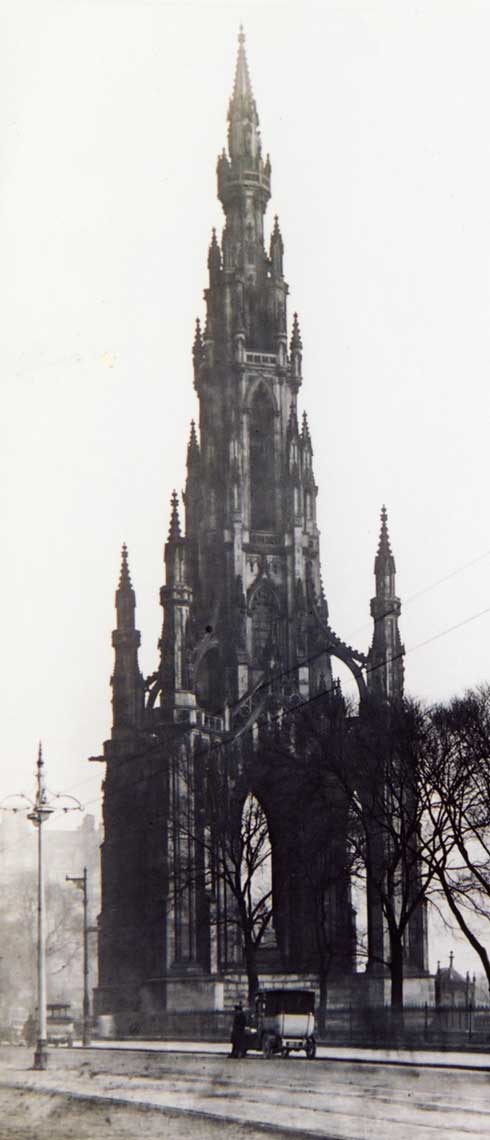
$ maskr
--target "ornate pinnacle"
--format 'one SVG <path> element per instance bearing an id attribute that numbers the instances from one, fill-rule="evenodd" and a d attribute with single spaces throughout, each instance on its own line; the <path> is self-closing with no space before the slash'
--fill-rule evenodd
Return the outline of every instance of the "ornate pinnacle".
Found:
<path id="1" fill-rule="evenodd" d="M 290 346 L 291 353 L 301 351 L 303 346 L 302 343 L 300 330 L 297 311 L 293 316 L 293 325 Z"/>
<path id="2" fill-rule="evenodd" d="M 308 422 L 306 410 L 305 412 L 304 410 L 302 420 L 302 430 L 301 434 L 303 443 L 308 445 L 311 450 L 311 440 Z"/>
<path id="3" fill-rule="evenodd" d="M 194 419 L 191 423 L 190 433 L 187 452 L 187 466 L 189 467 L 195 464 L 199 459 L 199 446 L 197 438 Z"/>
<path id="4" fill-rule="evenodd" d="M 176 491 L 174 490 L 171 497 L 171 516 L 168 537 L 168 541 L 174 541 L 182 538 L 181 534 L 179 514 L 178 503 L 178 497 Z"/>
<path id="5" fill-rule="evenodd" d="M 210 272 L 210 276 L 212 277 L 220 272 L 221 268 L 221 253 L 216 234 L 216 230 L 213 226 L 211 240 L 208 255 L 208 267 Z"/>
<path id="6" fill-rule="evenodd" d="M 281 246 L 283 245 L 282 237 L 277 213 L 274 217 L 274 225 L 271 236 L 271 245 L 276 242 L 280 242 Z"/>
<path id="7" fill-rule="evenodd" d="M 283 262 L 284 246 L 277 215 L 275 215 L 274 222 L 274 226 L 271 234 L 270 245 L 270 256 L 273 273 L 278 276 L 282 276 L 283 270 Z"/>
<path id="8" fill-rule="evenodd" d="M 233 93 L 230 106 L 230 113 L 234 104 L 240 100 L 249 99 L 253 101 L 253 95 L 245 49 L 245 33 L 241 24 L 238 39 L 238 52 Z"/>
<path id="9" fill-rule="evenodd" d="M 288 423 L 287 427 L 287 431 L 289 436 L 299 434 L 299 429 L 297 415 L 296 406 L 294 401 L 292 401 L 290 407 L 290 411 Z"/>
<path id="10" fill-rule="evenodd" d="M 128 553 L 126 543 L 123 543 L 122 549 L 121 566 L 119 582 L 119 589 L 132 589 L 132 585 L 128 562 Z"/>
<path id="11" fill-rule="evenodd" d="M 392 556 L 389 534 L 387 524 L 387 519 L 388 519 L 386 507 L 383 504 L 381 511 L 381 525 L 378 549 L 378 556 Z"/>
<path id="12" fill-rule="evenodd" d="M 194 342 L 193 343 L 193 353 L 194 359 L 198 359 L 202 353 L 203 349 L 203 342 L 201 330 L 201 326 L 199 318 L 196 319 Z"/>
<path id="13" fill-rule="evenodd" d="M 374 570 L 376 577 L 385 575 L 387 573 L 394 575 L 396 571 L 395 560 L 392 552 L 387 523 L 387 512 L 384 504 L 381 511 L 381 524 L 378 547 L 375 559 Z"/>

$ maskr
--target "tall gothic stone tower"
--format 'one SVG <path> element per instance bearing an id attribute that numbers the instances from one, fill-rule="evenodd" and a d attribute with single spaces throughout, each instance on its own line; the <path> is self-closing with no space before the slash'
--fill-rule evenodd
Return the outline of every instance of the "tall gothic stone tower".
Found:
<path id="1" fill-rule="evenodd" d="M 298 395 L 303 379 L 303 349 L 297 314 L 288 322 L 283 240 L 276 216 L 266 249 L 263 223 L 271 193 L 271 162 L 263 153 L 258 118 L 241 31 L 233 91 L 228 112 L 228 147 L 217 160 L 218 195 L 226 217 L 220 241 L 213 230 L 208 256 L 205 328 L 197 320 L 193 351 L 194 383 L 199 403 L 199 432 L 192 423 L 188 445 L 184 534 L 176 494 L 172 496 L 170 526 L 164 553 L 165 583 L 160 594 L 164 615 L 158 668 L 144 681 L 138 665 L 139 634 L 135 627 L 135 602 L 125 546 L 116 598 L 117 627 L 114 632 L 113 729 L 102 758 L 107 765 L 104 793 L 105 838 L 102 850 L 102 911 L 100 919 L 98 1012 L 188 1004 L 191 980 L 194 1004 L 209 999 L 207 983 L 241 961 L 236 938 L 227 928 L 226 899 L 218 899 L 220 939 L 212 941 L 209 897 L 196 880 L 171 898 L 183 859 L 174 816 L 182 797 L 178 771 L 182 761 L 253 731 L 267 709 L 271 681 L 282 700 L 304 701 L 333 688 L 332 657 L 340 658 L 351 669 L 362 697 L 370 689 L 389 697 L 403 694 L 402 648 L 398 631 L 400 604 L 395 592 L 395 569 L 384 510 L 375 567 L 374 636 L 368 656 L 344 644 L 331 629 L 321 580 L 312 443 L 306 415 L 298 416 Z M 311 936 L 304 910 L 301 880 L 279 838 L 275 845 L 285 887 L 274 903 L 282 969 L 301 968 Z M 353 971 L 352 920 L 349 885 L 340 872 L 335 906 L 340 916 L 336 966 L 347 975 Z M 370 929 L 374 949 L 382 942 L 382 915 L 374 913 Z"/>
<path id="2" fill-rule="evenodd" d="M 312 656 L 306 599 L 309 588 L 327 616 L 321 590 L 315 485 L 312 463 L 312 448 L 306 414 L 298 424 L 297 399 L 302 380 L 302 346 L 298 317 L 294 315 L 288 356 L 287 286 L 283 269 L 284 245 L 276 216 L 267 253 L 264 244 L 264 217 L 271 192 L 271 163 L 263 156 L 258 119 L 241 32 L 234 87 L 228 114 L 228 155 L 224 150 L 218 161 L 218 193 L 226 218 L 220 243 L 214 230 L 208 254 L 209 283 L 206 292 L 206 320 L 203 333 L 198 320 L 194 345 L 194 381 L 199 401 L 199 443 L 192 427 L 188 453 L 182 576 L 187 592 L 185 602 L 167 587 L 162 596 L 165 615 L 163 646 L 164 669 L 168 668 L 173 646 L 183 665 L 173 666 L 174 686 L 164 686 L 163 701 L 197 703 L 211 712 L 219 712 L 249 691 L 269 671 L 298 667 L 301 692 L 307 696 L 321 672 L 330 680 L 328 657 L 308 667 L 306 661 Z M 175 640 L 175 606 L 184 618 Z M 176 540 L 176 523 L 169 540 Z"/>

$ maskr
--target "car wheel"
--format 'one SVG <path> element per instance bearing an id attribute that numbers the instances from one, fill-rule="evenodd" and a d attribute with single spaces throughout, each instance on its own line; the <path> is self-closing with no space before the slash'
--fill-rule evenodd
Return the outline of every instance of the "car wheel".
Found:
<path id="1" fill-rule="evenodd" d="M 307 1039 L 306 1046 L 306 1055 L 307 1059 L 314 1059 L 316 1055 L 316 1043 L 313 1037 Z"/>
<path id="2" fill-rule="evenodd" d="M 262 1049 L 264 1058 L 269 1059 L 272 1057 L 274 1051 L 273 1048 L 273 1038 L 269 1035 L 265 1035 L 263 1039 L 262 1045 Z"/>

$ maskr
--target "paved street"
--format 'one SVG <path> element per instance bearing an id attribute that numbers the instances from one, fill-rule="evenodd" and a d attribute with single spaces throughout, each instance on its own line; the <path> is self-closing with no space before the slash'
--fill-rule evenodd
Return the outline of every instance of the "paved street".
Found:
<path id="1" fill-rule="evenodd" d="M 82 1140 L 131 1135 L 131 1128 L 122 1112 L 104 1128 L 104 1118 L 89 1133 L 82 1130 L 83 1113 L 103 1104 L 132 1113 L 145 1110 L 145 1134 L 171 1138 L 182 1135 L 183 1114 L 189 1113 L 187 1136 L 211 1137 L 260 1136 L 264 1127 L 274 1136 L 321 1137 L 333 1140 L 418 1140 L 487 1138 L 490 1134 L 490 1073 L 485 1071 L 422 1067 L 416 1063 L 404 1066 L 318 1059 L 312 1063 L 299 1057 L 266 1061 L 259 1057 L 236 1061 L 208 1052 L 108 1049 L 99 1047 L 88 1050 L 52 1049 L 48 1071 L 40 1073 L 31 1072 L 32 1052 L 22 1049 L 0 1050 L 0 1086 L 5 1094 L 14 1086 L 30 1098 L 64 1093 L 67 1114 L 72 1116 L 75 1097 L 80 1118 L 75 1130 L 43 1131 L 39 1121 L 34 1131 L 0 1131 L 0 1140 L 17 1136 L 23 1140 L 56 1140 L 70 1136 Z M 58 1096 L 56 1121 L 64 1120 Z M 200 1119 L 200 1131 L 193 1126 Z"/>

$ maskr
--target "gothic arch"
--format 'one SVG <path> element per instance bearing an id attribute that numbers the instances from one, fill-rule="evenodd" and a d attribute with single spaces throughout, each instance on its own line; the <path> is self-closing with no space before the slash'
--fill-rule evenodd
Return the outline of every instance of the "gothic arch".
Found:
<path id="1" fill-rule="evenodd" d="M 272 383 L 264 376 L 259 375 L 252 380 L 247 387 L 243 407 L 244 412 L 250 413 L 254 401 L 258 392 L 262 389 L 270 401 L 275 416 L 279 416 L 279 407 Z"/>
<path id="2" fill-rule="evenodd" d="M 250 589 L 247 608 L 251 623 L 251 652 L 252 660 L 256 667 L 265 669 L 270 668 L 271 660 L 280 652 L 280 632 L 281 610 L 280 601 L 276 591 L 266 576 L 262 575 Z"/>
<path id="3" fill-rule="evenodd" d="M 325 647 L 325 652 L 343 662 L 352 674 L 357 685 L 360 702 L 367 694 L 367 688 L 365 679 L 361 667 L 355 661 L 346 648 L 341 645 L 335 645 L 327 644 Z"/>
<path id="4" fill-rule="evenodd" d="M 274 405 L 267 386 L 262 383 L 256 387 L 250 403 L 249 414 L 249 474 L 250 496 L 250 525 L 252 530 L 265 531 L 274 531 L 276 527 L 275 478 L 275 418 Z"/>

